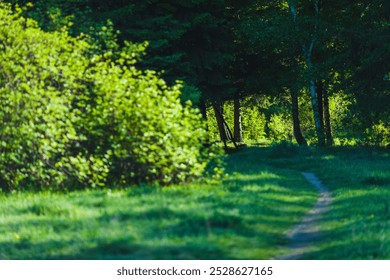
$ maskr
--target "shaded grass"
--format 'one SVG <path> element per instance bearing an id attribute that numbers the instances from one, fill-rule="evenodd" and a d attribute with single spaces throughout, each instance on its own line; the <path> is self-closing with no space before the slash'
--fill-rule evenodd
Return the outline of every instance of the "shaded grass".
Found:
<path id="1" fill-rule="evenodd" d="M 358 148 L 303 149 L 284 145 L 282 152 L 278 155 L 278 146 L 266 148 L 249 147 L 226 158 L 228 176 L 220 184 L 212 185 L 193 184 L 161 188 L 144 186 L 129 188 L 125 190 L 100 190 L 78 191 L 63 194 L 47 193 L 16 193 L 8 195 L 0 194 L 0 259 L 268 259 L 288 253 L 286 234 L 312 206 L 316 198 L 315 190 L 305 181 L 300 172 L 314 172 L 332 192 L 333 203 L 321 222 L 321 238 L 303 258 L 308 259 L 390 259 L 390 154 L 383 150 L 370 150 Z"/>
<path id="2" fill-rule="evenodd" d="M 286 252 L 284 246 L 287 242 L 285 234 L 312 206 L 316 197 L 316 193 L 300 174 L 300 172 L 283 168 L 271 167 L 249 152 L 245 150 L 231 155 L 226 159 L 228 176 L 220 184 L 212 185 L 190 184 L 186 185 L 160 188 L 147 186 L 130 188 L 126 190 L 101 190 L 77 191 L 63 194 L 57 193 L 16 193 L 8 195 L 0 195 L 0 259 L 268 259 Z"/>

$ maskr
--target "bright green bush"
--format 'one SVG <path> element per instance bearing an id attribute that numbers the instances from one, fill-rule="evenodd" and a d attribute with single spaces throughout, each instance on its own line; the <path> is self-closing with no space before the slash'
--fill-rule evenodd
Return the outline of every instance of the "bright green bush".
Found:
<path id="1" fill-rule="evenodd" d="M 390 145 L 390 126 L 385 124 L 383 121 L 379 121 L 378 123 L 374 125 L 370 128 L 365 131 L 364 143 L 368 145 L 380 146 L 384 146 L 385 147 L 389 145 Z"/>
<path id="2" fill-rule="evenodd" d="M 202 175 L 206 167 L 215 155 L 202 147 L 205 132 L 200 115 L 189 103 L 182 105 L 179 99 L 181 84 L 170 87 L 152 71 L 140 71 L 133 67 L 134 61 L 144 49 L 128 43 L 116 53 L 106 49 L 99 53 L 88 38 L 74 38 L 68 35 L 66 30 L 50 33 L 41 31 L 33 20 L 22 18 L 19 12 L 13 13 L 7 5 L 0 4 L 0 178 L 3 188 L 63 188 L 79 186 L 90 187 L 102 186 L 107 183 L 120 183 L 157 182 L 165 184 L 185 181 Z"/>
<path id="3" fill-rule="evenodd" d="M 89 46 L 82 40 L 71 38 L 65 32 L 45 33 L 38 29 L 34 21 L 22 18 L 18 13 L 13 14 L 8 6 L 1 4 L 0 9 L 0 117 L 1 124 L 0 129 L 1 148 L 0 153 L 0 174 L 2 182 L 10 189 L 25 185 L 38 185 L 42 187 L 52 185 L 62 186 L 65 181 L 71 178 L 87 184 L 94 168 L 94 164 L 82 165 L 92 159 L 86 155 L 75 153 L 71 148 L 82 140 L 82 135 L 78 135 L 74 124 L 80 121 L 81 112 L 71 107 L 84 89 L 78 81 L 83 79 L 83 73 L 88 61 L 82 55 Z"/>
<path id="4" fill-rule="evenodd" d="M 269 133 L 269 137 L 274 141 L 291 141 L 292 139 L 292 123 L 291 119 L 287 116 L 283 114 L 273 114 L 270 119 L 268 123 Z"/>
<path id="5" fill-rule="evenodd" d="M 105 157 L 110 158 L 113 168 L 113 179 L 120 178 L 122 183 L 145 181 L 149 182 L 156 181 L 163 183 L 181 182 L 186 180 L 190 177 L 199 177 L 207 164 L 207 159 L 200 161 L 202 140 L 205 135 L 205 130 L 201 122 L 201 115 L 188 103 L 183 107 L 179 99 L 181 85 L 169 87 L 151 71 L 143 72 L 133 68 L 123 68 L 113 64 L 109 61 L 102 60 L 89 70 L 88 74 L 96 80 L 91 91 L 95 94 L 96 105 L 88 110 L 90 117 L 87 130 L 91 132 L 89 138 L 94 140 L 93 154 L 101 154 Z"/>
<path id="6" fill-rule="evenodd" d="M 265 141 L 265 136 L 266 118 L 264 114 L 259 112 L 258 106 L 250 106 L 242 108 L 242 119 L 243 135 L 243 139 L 254 142 Z"/>

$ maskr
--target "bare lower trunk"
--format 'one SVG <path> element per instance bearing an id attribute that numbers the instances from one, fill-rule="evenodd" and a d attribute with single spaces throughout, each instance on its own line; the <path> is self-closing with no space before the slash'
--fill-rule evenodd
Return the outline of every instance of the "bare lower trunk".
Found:
<path id="1" fill-rule="evenodd" d="M 324 127 L 324 108 L 323 99 L 324 85 L 322 81 L 320 79 L 316 84 L 317 95 L 318 109 L 321 126 Z"/>
<path id="2" fill-rule="evenodd" d="M 223 106 L 213 105 L 213 107 L 220 135 L 221 140 L 224 144 L 225 148 L 227 148 L 227 141 L 230 140 L 231 140 L 236 148 L 238 147 L 234 139 L 231 131 L 228 125 L 224 119 L 223 114 Z"/>
<path id="3" fill-rule="evenodd" d="M 218 128 L 220 136 L 221 141 L 223 142 L 225 147 L 227 147 L 227 143 L 226 145 L 227 138 L 226 131 L 224 127 L 223 116 L 222 117 L 221 107 L 220 109 L 218 105 L 213 105 L 214 112 L 217 123 Z"/>
<path id="4" fill-rule="evenodd" d="M 334 144 L 330 116 L 329 103 L 329 99 L 327 90 L 325 89 L 323 94 L 324 100 L 324 115 L 325 123 L 326 141 L 328 146 L 332 146 Z"/>
<path id="5" fill-rule="evenodd" d="M 321 124 L 321 120 L 318 107 L 318 103 L 316 91 L 315 82 L 314 80 L 310 80 L 310 91 L 312 106 L 314 119 L 317 137 L 318 139 L 318 145 L 321 146 L 325 146 L 325 141 L 323 125 Z"/>
<path id="6" fill-rule="evenodd" d="M 290 89 L 292 104 L 293 128 L 294 136 L 297 142 L 300 146 L 307 146 L 307 143 L 305 139 L 302 134 L 300 124 L 299 116 L 298 99 L 298 91 L 294 89 Z"/>
<path id="7" fill-rule="evenodd" d="M 210 140 L 209 135 L 208 131 L 209 132 L 208 122 L 207 115 L 207 108 L 206 103 L 203 98 L 201 98 L 199 104 L 199 108 L 202 115 L 203 119 L 204 120 L 207 133 L 206 136 L 206 142 L 209 142 Z"/>
<path id="8" fill-rule="evenodd" d="M 243 142 L 242 133 L 242 126 L 241 117 L 240 106 L 240 102 L 239 98 L 235 98 L 234 101 L 234 140 L 237 142 Z"/>
<path id="9" fill-rule="evenodd" d="M 202 97 L 199 102 L 199 108 L 203 118 L 207 123 L 207 108 L 205 100 Z"/>

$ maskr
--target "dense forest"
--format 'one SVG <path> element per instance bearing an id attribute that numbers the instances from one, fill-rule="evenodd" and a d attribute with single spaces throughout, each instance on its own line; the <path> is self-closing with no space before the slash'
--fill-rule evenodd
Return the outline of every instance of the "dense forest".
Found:
<path id="1" fill-rule="evenodd" d="M 266 145 L 282 141 L 303 146 L 362 145 L 388 146 L 390 142 L 390 67 L 390 32 L 389 27 L 390 5 L 389 1 L 249 1 L 207 0 L 185 1 L 127 1 L 74 0 L 70 1 L 13 1 L 1 4 L 0 48 L 1 52 L 0 72 L 2 128 L 0 132 L 2 144 L 1 179 L 8 189 L 27 184 L 45 186 L 74 184 L 99 186 L 108 181 L 120 184 L 145 182 L 175 183 L 210 174 L 218 174 L 218 156 L 222 152 L 209 143 L 222 142 L 226 145 L 257 144 Z"/>

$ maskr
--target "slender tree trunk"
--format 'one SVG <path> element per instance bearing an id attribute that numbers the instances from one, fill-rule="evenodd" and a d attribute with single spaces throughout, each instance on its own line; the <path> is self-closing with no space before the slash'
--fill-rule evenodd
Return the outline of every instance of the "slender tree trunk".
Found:
<path id="1" fill-rule="evenodd" d="M 237 142 L 243 142 L 242 133 L 242 122 L 240 108 L 240 100 L 237 96 L 234 100 L 234 140 Z"/>
<path id="2" fill-rule="evenodd" d="M 318 107 L 320 122 L 322 127 L 324 127 L 324 104 L 323 100 L 324 86 L 323 82 L 320 79 L 316 84 L 317 95 Z"/>
<path id="3" fill-rule="evenodd" d="M 218 105 L 214 104 L 213 106 L 214 112 L 216 119 L 219 132 L 221 141 L 224 143 L 225 148 L 227 147 L 227 143 L 228 136 L 226 132 L 225 126 L 223 118 L 223 113 L 221 109 Z"/>
<path id="4" fill-rule="evenodd" d="M 207 133 L 206 134 L 206 142 L 209 143 L 210 141 L 209 129 L 207 115 L 207 108 L 205 100 L 202 97 L 199 102 L 199 108 L 201 112 L 203 119 L 204 120 Z"/>
<path id="5" fill-rule="evenodd" d="M 325 146 L 325 139 L 323 126 L 321 122 L 319 111 L 317 96 L 316 91 L 315 82 L 312 78 L 312 80 L 310 80 L 310 90 L 312 106 L 314 119 L 317 137 L 319 146 Z"/>
<path id="6" fill-rule="evenodd" d="M 291 89 L 290 91 L 292 103 L 293 126 L 293 130 L 294 136 L 297 142 L 300 146 L 307 146 L 307 143 L 305 139 L 302 134 L 300 124 L 299 116 L 298 97 L 298 91 L 295 89 Z"/>
<path id="7" fill-rule="evenodd" d="M 330 117 L 329 102 L 329 98 L 327 89 L 325 88 L 323 93 L 324 103 L 324 114 L 325 124 L 326 138 L 327 144 L 328 146 L 332 146 L 334 143 Z"/>
<path id="8" fill-rule="evenodd" d="M 202 98 L 200 98 L 199 104 L 199 108 L 203 118 L 207 123 L 207 108 L 205 100 Z"/>
<path id="9" fill-rule="evenodd" d="M 313 112 L 314 120 L 318 142 L 319 146 L 325 146 L 325 138 L 323 126 L 320 115 L 316 90 L 314 67 L 312 63 L 312 56 L 317 37 L 318 31 L 318 24 L 319 4 L 319 0 L 314 0 L 315 15 L 314 34 L 313 34 L 309 44 L 309 42 L 306 43 L 302 41 L 301 44 L 302 51 L 306 62 L 307 68 L 307 72 L 310 78 L 309 87 Z M 301 31 L 297 22 L 297 11 L 293 2 L 294 1 L 288 1 L 289 6 L 296 32 L 299 34 Z"/>

